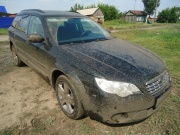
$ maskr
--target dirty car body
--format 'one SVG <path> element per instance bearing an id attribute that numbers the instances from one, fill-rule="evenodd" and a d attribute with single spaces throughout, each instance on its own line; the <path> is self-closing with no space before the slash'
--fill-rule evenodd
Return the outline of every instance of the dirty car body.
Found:
<path id="1" fill-rule="evenodd" d="M 147 118 L 155 112 L 156 112 L 170 92 L 171 83 L 171 79 L 164 62 L 154 53 L 144 48 L 113 37 L 97 23 L 88 18 L 77 13 L 54 11 L 30 10 L 24 10 L 18 14 L 9 30 L 10 45 L 15 63 L 19 66 L 23 63 L 36 70 L 44 76 L 56 90 L 58 100 L 63 111 L 69 118 L 77 119 L 85 114 L 97 120 L 108 123 L 113 124 L 128 123 L 140 121 Z"/>

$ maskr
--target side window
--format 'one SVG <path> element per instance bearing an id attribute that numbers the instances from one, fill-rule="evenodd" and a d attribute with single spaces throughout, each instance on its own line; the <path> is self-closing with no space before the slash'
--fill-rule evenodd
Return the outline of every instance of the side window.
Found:
<path id="1" fill-rule="evenodd" d="M 43 26 L 41 21 L 38 17 L 34 16 L 32 16 L 30 21 L 28 34 L 40 34 L 43 38 L 44 36 L 44 31 Z"/>
<path id="2" fill-rule="evenodd" d="M 17 28 L 17 25 L 20 21 L 22 17 L 23 16 L 16 16 L 14 20 L 13 21 L 12 26 L 16 28 Z"/>
<path id="3" fill-rule="evenodd" d="M 19 24 L 16 24 L 17 29 L 18 29 L 26 33 L 27 33 L 28 25 L 30 17 L 28 16 L 23 16 L 19 22 L 17 23 Z"/>

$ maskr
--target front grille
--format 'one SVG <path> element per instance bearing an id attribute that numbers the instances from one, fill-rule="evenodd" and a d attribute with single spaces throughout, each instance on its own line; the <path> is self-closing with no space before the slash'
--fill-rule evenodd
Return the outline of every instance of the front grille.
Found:
<path id="1" fill-rule="evenodd" d="M 166 87 L 169 83 L 170 81 L 170 77 L 168 72 L 166 71 L 163 72 L 163 73 L 151 80 L 146 83 L 146 88 L 147 90 L 151 95 L 156 97 L 157 96 L 158 96 L 164 92 L 165 92 Z"/>

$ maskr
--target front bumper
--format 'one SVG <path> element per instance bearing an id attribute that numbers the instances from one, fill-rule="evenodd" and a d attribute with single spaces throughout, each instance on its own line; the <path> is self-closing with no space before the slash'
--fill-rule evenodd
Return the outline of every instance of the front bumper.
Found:
<path id="1" fill-rule="evenodd" d="M 157 98 L 150 96 L 148 97 L 142 94 L 140 95 L 131 96 L 124 98 L 120 98 L 120 97 L 116 95 L 106 94 L 108 95 L 103 95 L 99 93 L 100 96 L 91 93 L 92 95 L 88 97 L 84 103 L 83 101 L 83 105 L 87 113 L 87 115 L 96 120 L 111 124 L 120 124 L 137 122 L 145 119 L 152 115 L 154 113 L 162 106 L 163 102 L 169 94 L 170 92 L 170 87 L 172 86 L 169 86 L 162 95 Z M 100 90 L 95 90 L 98 91 Z"/>
<path id="2" fill-rule="evenodd" d="M 152 108 L 147 109 L 134 112 L 123 113 L 117 114 L 116 114 L 112 116 L 110 121 L 107 121 L 107 122 L 112 124 L 125 123 L 137 122 L 143 120 L 147 118 L 157 111 L 163 104 L 165 102 L 163 102 L 169 94 L 170 92 L 170 88 L 169 88 L 166 93 L 165 93 L 158 98 L 155 103 L 154 106 L 150 107 Z"/>

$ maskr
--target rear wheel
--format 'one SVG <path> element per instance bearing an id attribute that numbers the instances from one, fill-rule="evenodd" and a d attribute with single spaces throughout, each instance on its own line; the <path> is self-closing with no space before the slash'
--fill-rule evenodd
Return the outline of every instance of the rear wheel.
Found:
<path id="1" fill-rule="evenodd" d="M 20 66 L 19 67 L 24 65 L 24 64 L 17 55 L 16 51 L 14 46 L 12 46 L 12 53 L 14 62 L 16 66 Z"/>
<path id="2" fill-rule="evenodd" d="M 83 116 L 84 112 L 83 108 L 81 104 L 78 96 L 79 96 L 74 86 L 66 76 L 62 75 L 63 76 L 58 77 L 56 82 L 56 86 L 55 88 L 58 101 L 60 106 L 62 110 L 65 114 L 68 117 L 72 119 L 78 119 Z"/>

